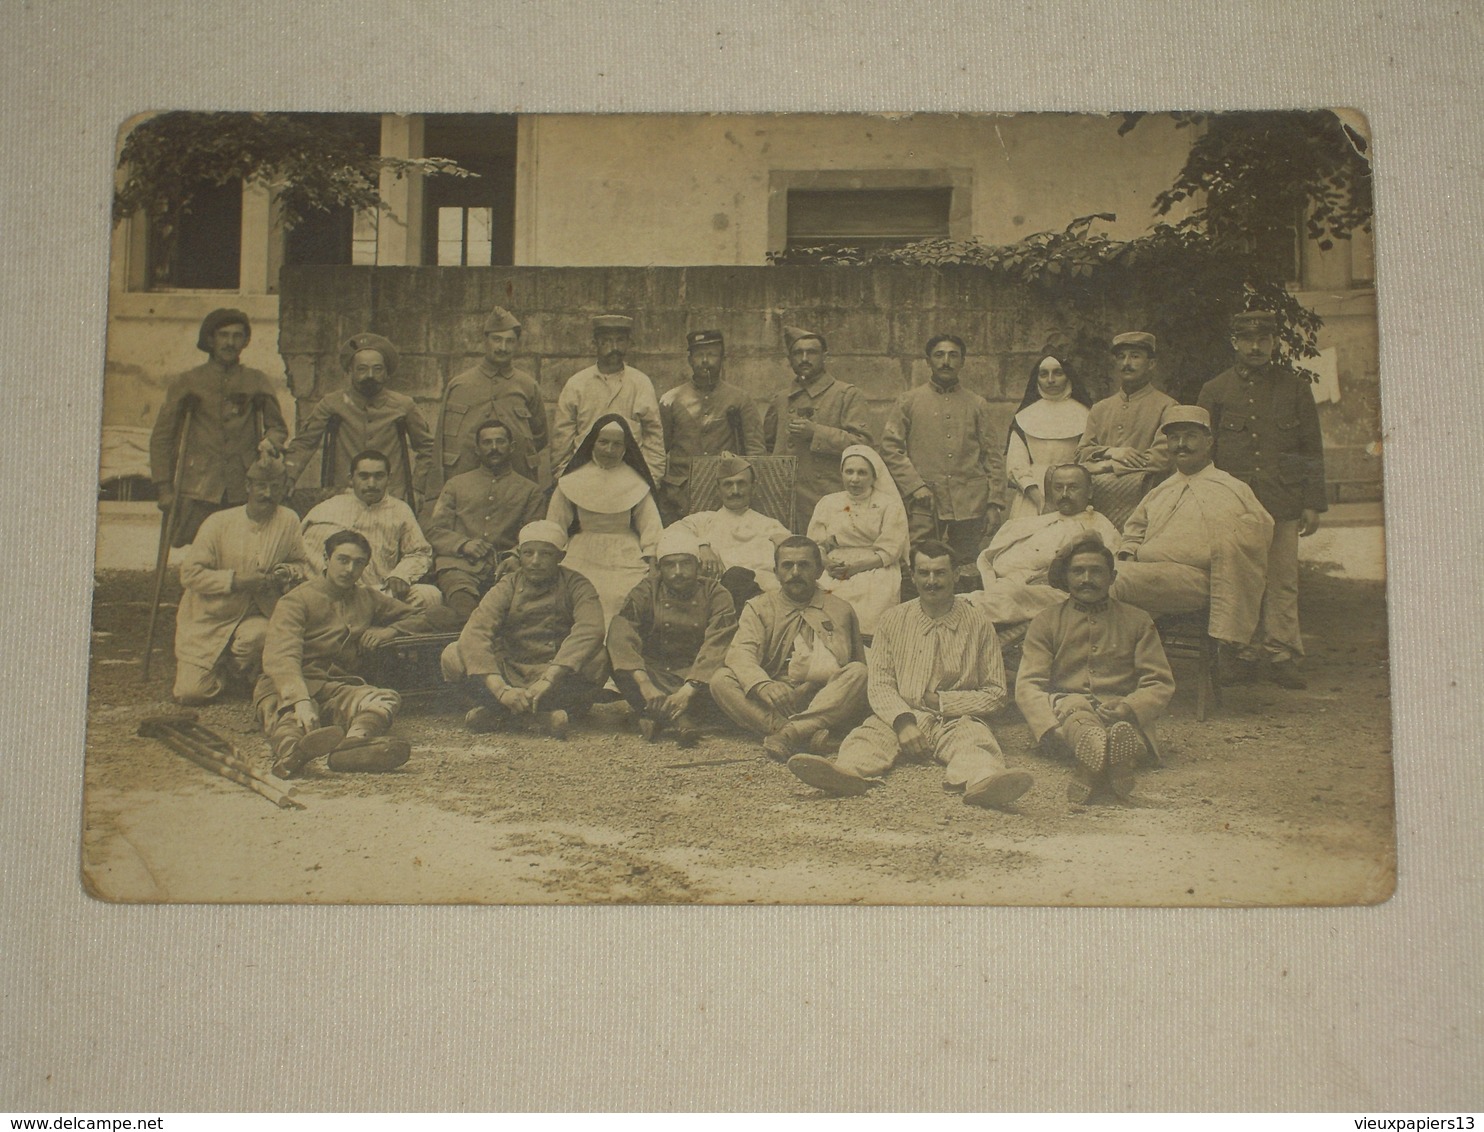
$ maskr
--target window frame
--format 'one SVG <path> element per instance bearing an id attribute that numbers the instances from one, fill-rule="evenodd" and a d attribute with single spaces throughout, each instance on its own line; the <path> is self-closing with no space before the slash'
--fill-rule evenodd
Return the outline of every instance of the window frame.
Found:
<path id="1" fill-rule="evenodd" d="M 972 237 L 973 172 L 971 168 L 836 170 L 772 169 L 769 176 L 768 229 L 769 254 L 782 255 L 788 245 L 788 195 L 791 190 L 840 191 L 844 190 L 949 189 L 951 193 L 948 221 L 948 239 L 967 240 Z"/>

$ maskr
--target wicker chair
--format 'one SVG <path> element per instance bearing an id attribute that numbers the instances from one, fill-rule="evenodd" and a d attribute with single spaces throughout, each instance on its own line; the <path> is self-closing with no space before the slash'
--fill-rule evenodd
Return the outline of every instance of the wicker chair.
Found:
<path id="1" fill-rule="evenodd" d="M 1219 707 L 1221 703 L 1221 688 L 1219 680 L 1218 643 L 1207 634 L 1210 615 L 1209 607 L 1194 612 L 1156 616 L 1155 623 L 1167 656 L 1171 659 L 1193 659 L 1196 663 L 1196 713 L 1198 721 L 1206 721 L 1208 700 Z"/>

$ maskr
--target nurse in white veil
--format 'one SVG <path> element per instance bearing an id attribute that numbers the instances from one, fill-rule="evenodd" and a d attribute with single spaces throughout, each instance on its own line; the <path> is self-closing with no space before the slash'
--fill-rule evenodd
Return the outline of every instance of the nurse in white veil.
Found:
<path id="1" fill-rule="evenodd" d="M 880 455 L 868 445 L 851 445 L 842 453 L 840 466 L 844 490 L 823 497 L 816 506 L 806 534 L 822 547 L 825 570 L 818 587 L 850 603 L 855 609 L 863 636 L 872 636 L 877 621 L 886 610 L 899 603 L 902 579 L 901 568 L 906 559 L 909 542 L 906 512 L 896 486 Z"/>

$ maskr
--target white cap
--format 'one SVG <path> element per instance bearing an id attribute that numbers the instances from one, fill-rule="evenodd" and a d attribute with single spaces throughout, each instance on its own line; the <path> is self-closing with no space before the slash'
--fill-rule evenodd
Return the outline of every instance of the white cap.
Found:
<path id="1" fill-rule="evenodd" d="M 529 542 L 543 542 L 551 544 L 561 551 L 566 551 L 568 543 L 567 535 L 558 524 L 549 520 L 539 520 L 528 524 L 519 531 L 518 545 L 524 545 Z"/>
<path id="2" fill-rule="evenodd" d="M 657 561 L 673 555 L 689 555 L 699 559 L 699 543 L 695 535 L 685 528 L 678 525 L 673 525 L 664 530 L 659 538 L 656 553 Z"/>

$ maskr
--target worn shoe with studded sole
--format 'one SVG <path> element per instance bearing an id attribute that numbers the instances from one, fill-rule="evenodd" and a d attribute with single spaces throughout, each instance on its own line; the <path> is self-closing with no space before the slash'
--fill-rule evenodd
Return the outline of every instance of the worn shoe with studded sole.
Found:
<path id="1" fill-rule="evenodd" d="M 1128 801 L 1132 794 L 1135 782 L 1134 768 L 1144 749 L 1144 744 L 1136 729 L 1127 721 L 1118 721 L 1108 731 L 1108 782 L 1114 793 L 1123 801 Z"/>
<path id="2" fill-rule="evenodd" d="M 1077 762 L 1093 776 L 1099 776 L 1105 768 L 1108 748 L 1108 734 L 1102 727 L 1088 727 L 1082 731 L 1077 740 L 1074 751 Z"/>
<path id="3" fill-rule="evenodd" d="M 1110 768 L 1134 767 L 1144 750 L 1143 741 L 1135 727 L 1126 721 L 1119 721 L 1108 729 L 1108 764 Z"/>

